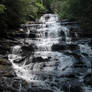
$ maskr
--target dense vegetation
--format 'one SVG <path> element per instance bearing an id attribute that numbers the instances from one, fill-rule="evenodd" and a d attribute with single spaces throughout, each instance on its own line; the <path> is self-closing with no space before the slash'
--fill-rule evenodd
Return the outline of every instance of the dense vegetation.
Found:
<path id="1" fill-rule="evenodd" d="M 38 13 L 39 14 L 45 10 L 44 6 L 41 4 L 39 4 L 41 3 L 36 1 L 38 0 L 1 0 L 0 3 L 0 29 L 11 29 L 9 28 L 13 29 L 11 28 L 16 28 L 22 23 L 26 22 L 28 20 L 33 20 L 37 18 L 38 15 L 39 17 Z"/>
<path id="2" fill-rule="evenodd" d="M 57 13 L 61 19 L 65 18 L 71 20 L 75 20 L 79 22 L 84 29 L 86 28 L 87 30 L 91 30 L 92 28 L 91 26 L 92 22 L 92 0 L 0 0 L 0 28 L 1 32 L 3 30 L 10 29 L 14 29 L 18 28 L 21 23 L 25 23 L 27 21 L 33 21 L 40 17 L 43 13 L 47 13 L 48 12 L 53 13 Z"/>

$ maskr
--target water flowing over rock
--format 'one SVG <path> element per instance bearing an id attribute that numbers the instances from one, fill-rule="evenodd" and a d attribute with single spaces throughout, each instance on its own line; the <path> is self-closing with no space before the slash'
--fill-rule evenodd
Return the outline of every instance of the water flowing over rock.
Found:
<path id="1" fill-rule="evenodd" d="M 53 14 L 45 14 L 40 18 L 38 23 L 26 24 L 22 25 L 23 28 L 25 32 L 26 36 L 25 38 L 20 40 L 20 43 L 22 44 L 16 45 L 11 47 L 11 52 L 8 56 L 9 61 L 10 61 L 15 72 L 18 77 L 23 79 L 30 83 L 30 89 L 28 89 L 28 92 L 72 92 L 76 92 L 76 90 L 79 92 L 84 92 L 81 90 L 84 90 L 81 83 L 82 79 L 81 79 L 84 74 L 83 72 L 90 73 L 91 71 L 90 65 L 92 62 L 89 61 L 92 59 L 91 55 L 92 55 L 90 46 L 82 43 L 81 44 L 81 40 L 79 44 L 77 41 L 79 39 L 78 30 L 79 29 L 76 25 L 72 27 L 64 25 L 64 23 L 60 22 L 57 15 Z M 84 67 L 83 68 L 83 69 L 80 68 Z M 36 89 L 33 88 L 36 87 Z M 84 66 L 87 65 L 86 67 Z"/>

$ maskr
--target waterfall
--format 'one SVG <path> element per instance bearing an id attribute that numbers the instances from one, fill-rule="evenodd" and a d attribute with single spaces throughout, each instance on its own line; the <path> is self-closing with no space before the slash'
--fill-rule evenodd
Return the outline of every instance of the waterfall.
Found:
<path id="1" fill-rule="evenodd" d="M 51 88 L 50 84 L 47 83 L 50 81 L 55 82 L 56 78 L 57 77 L 61 76 L 64 72 L 62 72 L 64 68 L 65 70 L 66 66 L 67 68 L 65 72 L 71 72 L 72 71 L 70 67 L 73 63 L 72 61 L 75 61 L 74 57 L 64 55 L 64 54 L 57 51 L 53 52 L 52 50 L 52 46 L 56 44 L 63 44 L 59 42 L 61 41 L 63 37 L 59 35 L 61 31 L 64 32 L 65 44 L 71 44 L 72 40 L 72 38 L 70 36 L 70 30 L 66 27 L 62 25 L 61 24 L 59 20 L 57 15 L 53 14 L 45 14 L 39 19 L 39 23 L 38 24 L 33 23 L 33 24 L 26 25 L 27 29 L 25 30 L 26 36 L 24 43 L 22 45 L 18 45 L 11 47 L 12 52 L 8 56 L 9 61 L 11 62 L 14 69 L 18 77 L 19 77 L 29 82 L 34 82 L 38 83 L 38 86 L 48 87 Z M 22 51 L 27 49 L 23 49 L 23 47 L 30 48 L 32 48 L 33 46 L 34 51 L 28 50 L 27 52 Z M 35 34 L 35 38 L 30 38 L 30 34 Z M 49 78 L 50 76 L 51 78 L 51 79 Z M 54 89 L 56 89 L 55 87 Z"/>

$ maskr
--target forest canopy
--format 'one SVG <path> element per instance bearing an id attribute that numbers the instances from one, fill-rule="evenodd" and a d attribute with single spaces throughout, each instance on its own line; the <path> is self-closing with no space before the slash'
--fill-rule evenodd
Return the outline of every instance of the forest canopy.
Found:
<path id="1" fill-rule="evenodd" d="M 91 30 L 92 28 L 91 26 L 92 22 L 92 0 L 0 0 L 0 30 L 13 29 L 14 29 L 18 28 L 21 23 L 26 23 L 28 21 L 34 21 L 39 18 L 42 14 L 47 13 L 54 13 L 58 14 L 61 20 L 64 18 L 71 20 L 74 20 L 79 22 L 84 29 L 87 28 L 85 29 Z"/>

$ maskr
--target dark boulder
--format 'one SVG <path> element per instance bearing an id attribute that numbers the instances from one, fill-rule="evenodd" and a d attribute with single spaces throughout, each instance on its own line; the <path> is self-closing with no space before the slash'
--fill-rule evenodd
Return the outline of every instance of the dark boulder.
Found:
<path id="1" fill-rule="evenodd" d="M 1 58 L 0 59 L 0 65 L 7 65 L 11 66 L 11 64 L 7 59 Z"/>
<path id="2" fill-rule="evenodd" d="M 92 39 L 88 44 L 91 46 L 92 46 Z"/>
<path id="3" fill-rule="evenodd" d="M 21 50 L 22 48 L 22 56 L 28 56 L 32 55 L 36 47 L 34 46 L 36 45 L 32 45 L 28 46 L 29 45 L 25 46 L 22 46 Z"/>
<path id="4" fill-rule="evenodd" d="M 61 87 L 62 85 L 62 90 L 65 92 L 83 92 L 81 85 L 81 84 L 78 80 L 70 79 L 72 80 L 67 80 L 63 82 L 62 81 Z"/>
<path id="5" fill-rule="evenodd" d="M 37 58 L 34 57 L 32 61 L 34 63 L 38 62 L 39 63 L 44 62 L 48 62 L 50 58 L 51 57 L 49 57 L 45 59 L 44 59 L 41 57 L 35 57 Z"/>
<path id="6" fill-rule="evenodd" d="M 54 44 L 52 47 L 52 51 L 58 51 L 67 50 L 71 50 L 72 51 L 78 49 L 78 46 L 76 45 L 71 44 L 69 45 L 64 44 L 66 45 L 56 44 Z"/>
<path id="7" fill-rule="evenodd" d="M 92 86 L 92 73 L 88 73 L 84 78 L 84 82 L 87 86 L 88 85 Z"/>
<path id="8" fill-rule="evenodd" d="M 29 88 L 27 92 L 54 92 L 48 89 L 35 88 Z"/>

